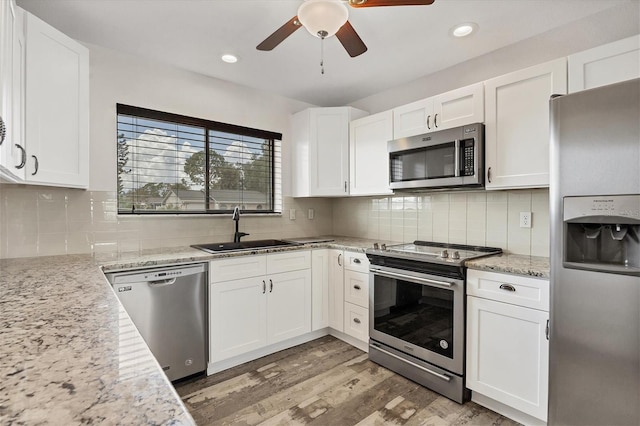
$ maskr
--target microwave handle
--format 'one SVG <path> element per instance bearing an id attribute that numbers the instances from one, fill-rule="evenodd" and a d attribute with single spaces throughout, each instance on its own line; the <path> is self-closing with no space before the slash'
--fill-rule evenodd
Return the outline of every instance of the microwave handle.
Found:
<path id="1" fill-rule="evenodd" d="M 460 163 L 461 159 L 460 158 L 460 140 L 456 139 L 454 143 L 454 157 L 455 177 L 459 177 L 460 175 L 460 168 L 461 170 Z"/>

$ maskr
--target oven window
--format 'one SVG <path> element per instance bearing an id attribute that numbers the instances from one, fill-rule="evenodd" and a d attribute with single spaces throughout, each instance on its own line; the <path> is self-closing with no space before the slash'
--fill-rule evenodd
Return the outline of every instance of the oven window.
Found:
<path id="1" fill-rule="evenodd" d="M 427 286 L 406 281 L 376 276 L 374 288 L 374 328 L 378 331 L 447 357 L 453 359 L 453 320 L 454 316 L 453 291 Z"/>
<path id="2" fill-rule="evenodd" d="M 391 154 L 391 181 L 395 182 L 453 177 L 455 176 L 455 143 L 451 142 L 430 147 L 400 152 Z"/>

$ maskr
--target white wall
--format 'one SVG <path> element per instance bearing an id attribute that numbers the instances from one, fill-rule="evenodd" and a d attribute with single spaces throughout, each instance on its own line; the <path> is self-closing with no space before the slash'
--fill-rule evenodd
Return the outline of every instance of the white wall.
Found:
<path id="1" fill-rule="evenodd" d="M 230 217 L 192 216 L 176 216 L 158 217 L 117 215 L 116 176 L 116 103 L 120 103 L 282 133 L 282 169 L 284 194 L 289 193 L 291 144 L 290 137 L 290 114 L 310 106 L 304 103 L 269 94 L 96 46 L 90 45 L 90 185 L 89 191 L 21 185 L 0 185 L 0 258 L 86 253 L 107 259 L 122 255 L 135 255 L 143 250 L 229 240 L 233 239 L 233 222 Z M 332 205 L 329 199 L 295 199 L 284 196 L 282 216 L 243 216 L 240 225 L 241 231 L 250 233 L 250 239 L 279 238 L 328 234 L 332 229 Z M 288 209 L 298 209 L 297 220 L 289 220 Z M 315 219 L 307 220 L 308 208 L 315 209 Z"/>

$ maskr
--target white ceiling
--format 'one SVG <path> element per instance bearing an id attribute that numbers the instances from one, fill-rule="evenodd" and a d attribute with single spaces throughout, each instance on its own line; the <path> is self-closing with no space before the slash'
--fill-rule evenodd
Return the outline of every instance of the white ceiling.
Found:
<path id="1" fill-rule="evenodd" d="M 255 46 L 295 15 L 302 0 L 18 0 L 18 4 L 77 40 L 145 57 L 203 74 L 320 106 L 344 105 L 533 36 L 606 9 L 637 0 L 436 0 L 431 6 L 408 6 L 350 9 L 349 20 L 369 49 L 365 54 L 351 59 L 335 37 L 324 40 L 325 75 L 320 74 L 320 41 L 301 28 L 270 52 L 257 51 Z M 456 24 L 468 21 L 477 22 L 480 31 L 466 39 L 455 39 L 449 35 L 449 29 Z M 235 64 L 222 63 L 220 55 L 227 52 L 237 54 L 241 60 Z"/>

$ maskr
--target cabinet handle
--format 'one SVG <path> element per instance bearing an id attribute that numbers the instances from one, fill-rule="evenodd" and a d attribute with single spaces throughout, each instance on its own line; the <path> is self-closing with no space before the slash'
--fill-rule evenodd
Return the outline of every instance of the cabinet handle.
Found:
<path id="1" fill-rule="evenodd" d="M 344 184 L 344 191 L 346 194 L 347 190 L 347 181 L 345 181 Z"/>
<path id="2" fill-rule="evenodd" d="M 517 290 L 511 285 L 509 284 L 501 284 L 499 287 L 500 289 L 509 291 L 514 292 Z"/>
<path id="3" fill-rule="evenodd" d="M 362 323 L 360 322 L 362 321 L 358 318 L 354 318 L 353 321 L 358 324 Z"/>
<path id="4" fill-rule="evenodd" d="M 31 175 L 33 176 L 37 174 L 39 168 L 39 164 L 37 156 L 33 155 L 32 156 L 33 160 L 34 158 L 34 165 L 35 169 L 33 173 Z"/>
<path id="5" fill-rule="evenodd" d="M 6 133 L 6 129 L 4 121 L 2 117 L 0 115 L 0 146 L 5 141 Z"/>
<path id="6" fill-rule="evenodd" d="M 353 262 L 356 264 L 360 264 L 361 262 L 361 260 L 357 258 L 354 258 Z"/>
<path id="7" fill-rule="evenodd" d="M 262 284 L 263 282 L 263 294 L 267 293 L 266 292 L 266 283 L 263 279 Z"/>
<path id="8" fill-rule="evenodd" d="M 341 266 L 342 266 L 341 262 L 341 258 L 342 254 L 340 253 L 338 257 L 338 265 Z"/>
<path id="9" fill-rule="evenodd" d="M 271 279 L 269 280 L 270 284 L 270 292 L 269 290 L 270 294 L 273 290 L 273 283 Z"/>
<path id="10" fill-rule="evenodd" d="M 489 167 L 487 171 L 487 174 L 488 182 L 491 183 L 491 167 Z"/>
<path id="11" fill-rule="evenodd" d="M 549 323 L 549 319 L 547 319 L 546 324 L 545 334 L 546 336 L 546 340 L 549 340 L 550 327 Z"/>
<path id="12" fill-rule="evenodd" d="M 353 285 L 354 289 L 359 290 L 361 290 L 361 287 L 358 285 L 354 285 L 354 287 Z"/>
<path id="13" fill-rule="evenodd" d="M 26 164 L 26 151 L 23 147 L 18 144 L 15 144 L 15 146 L 21 150 L 21 162 L 19 165 L 15 166 L 18 169 L 22 169 Z"/>
<path id="14" fill-rule="evenodd" d="M 436 128 L 438 127 L 437 122 L 437 116 L 438 116 L 437 112 L 434 116 L 434 127 Z"/>
<path id="15" fill-rule="evenodd" d="M 426 119 L 427 128 L 430 130 L 431 129 L 430 124 L 430 119 L 431 115 L 427 115 L 427 121 Z"/>

